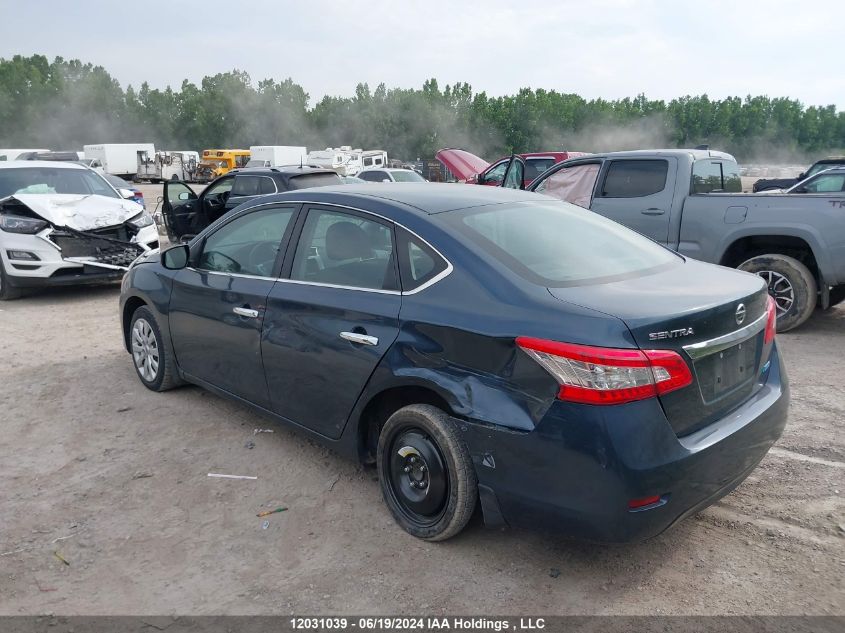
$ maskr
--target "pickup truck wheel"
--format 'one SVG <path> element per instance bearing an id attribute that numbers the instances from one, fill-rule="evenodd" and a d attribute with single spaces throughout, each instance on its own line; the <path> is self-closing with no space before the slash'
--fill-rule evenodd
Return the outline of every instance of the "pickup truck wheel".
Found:
<path id="1" fill-rule="evenodd" d="M 442 410 L 430 405 L 410 405 L 397 410 L 388 420 L 380 433 L 377 454 L 377 466 L 384 500 L 395 519 L 407 532 L 421 539 L 432 541 L 443 541 L 459 533 L 472 516 L 478 497 L 476 474 L 468 449 L 458 434 L 454 420 Z"/>
<path id="2" fill-rule="evenodd" d="M 8 280 L 2 260 L 0 260 L 0 300 L 12 300 L 20 298 L 22 295 L 22 290 L 18 288 L 14 287 L 9 284 Z"/>
<path id="3" fill-rule="evenodd" d="M 752 258 L 742 263 L 738 269 L 757 274 L 767 283 L 769 294 L 774 298 L 777 309 L 777 332 L 785 332 L 802 324 L 813 314 L 818 298 L 818 291 L 816 281 L 808 268 L 795 258 L 778 254 L 764 254 Z"/>

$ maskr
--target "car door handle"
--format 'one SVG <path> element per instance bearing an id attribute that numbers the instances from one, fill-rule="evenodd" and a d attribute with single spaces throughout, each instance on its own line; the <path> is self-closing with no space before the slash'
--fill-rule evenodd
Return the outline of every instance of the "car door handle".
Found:
<path id="1" fill-rule="evenodd" d="M 641 211 L 642 214 L 649 215 L 662 215 L 665 213 L 665 209 L 655 208 L 649 208 Z"/>
<path id="2" fill-rule="evenodd" d="M 349 332 L 343 331 L 338 335 L 343 339 L 355 343 L 366 345 L 374 346 L 378 345 L 378 338 L 373 336 L 356 332 Z"/>
<path id="3" fill-rule="evenodd" d="M 259 314 L 258 310 L 248 308 L 244 307 L 236 307 L 232 309 L 234 313 L 240 316 L 250 318 L 258 318 Z"/>

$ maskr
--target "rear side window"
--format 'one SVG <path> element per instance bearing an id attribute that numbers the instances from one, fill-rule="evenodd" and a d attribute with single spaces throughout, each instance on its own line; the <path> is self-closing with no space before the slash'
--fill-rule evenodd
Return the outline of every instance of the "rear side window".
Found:
<path id="1" fill-rule="evenodd" d="M 315 283 L 376 290 L 397 290 L 396 269 L 391 228 L 386 224 L 343 212 L 318 209 L 311 209 L 304 224 L 294 258 L 291 279 Z"/>
<path id="2" fill-rule="evenodd" d="M 253 196 L 274 193 L 277 191 L 275 183 L 272 178 L 266 176 L 244 175 L 239 175 L 235 177 L 231 193 L 232 196 Z"/>
<path id="3" fill-rule="evenodd" d="M 737 193 L 742 191 L 739 169 L 736 163 L 732 161 L 727 162 L 708 160 L 702 160 L 694 163 L 692 173 L 691 193 L 696 194 L 729 192 Z"/>
<path id="4" fill-rule="evenodd" d="M 403 229 L 397 229 L 398 246 L 400 255 L 400 270 L 402 281 L 402 291 L 407 292 L 420 288 L 448 268 L 448 264 L 434 249 L 417 237 Z"/>
<path id="5" fill-rule="evenodd" d="M 526 160 L 526 167 L 524 177 L 526 181 L 533 181 L 538 176 L 545 171 L 555 163 L 555 158 L 548 158 L 532 159 L 530 158 Z"/>
<path id="6" fill-rule="evenodd" d="M 518 275 L 541 286 L 556 287 L 604 283 L 648 274 L 683 261 L 680 257 L 639 234 L 609 219 L 567 203 L 551 201 L 477 207 L 444 214 L 453 228 Z"/>
<path id="7" fill-rule="evenodd" d="M 668 162 L 664 160 L 617 160 L 610 163 L 600 190 L 600 196 L 608 198 L 625 198 L 642 197 L 659 193 L 665 189 L 668 171 Z"/>
<path id="8" fill-rule="evenodd" d="M 339 176 L 335 173 L 322 173 L 310 174 L 306 173 L 299 175 L 291 176 L 288 183 L 291 190 L 313 187 L 336 185 L 343 184 Z"/>
<path id="9" fill-rule="evenodd" d="M 590 163 L 564 168 L 559 170 L 550 175 L 538 184 L 535 191 L 549 195 L 584 208 L 589 208 L 600 165 L 596 163 Z"/>

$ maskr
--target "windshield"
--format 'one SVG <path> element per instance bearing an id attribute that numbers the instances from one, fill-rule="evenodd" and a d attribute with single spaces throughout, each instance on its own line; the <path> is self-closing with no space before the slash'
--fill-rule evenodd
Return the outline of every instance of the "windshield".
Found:
<path id="1" fill-rule="evenodd" d="M 99 175 L 86 169 L 67 169 L 47 167 L 0 169 L 0 199 L 17 193 L 26 194 L 76 194 L 89 195 L 93 194 L 115 198 L 119 197 L 116 191 Z"/>
<path id="2" fill-rule="evenodd" d="M 656 271 L 683 261 L 679 256 L 635 232 L 601 216 L 568 203 L 550 201 L 476 207 L 447 214 L 446 220 L 457 230 L 513 271 L 531 282 L 550 287 L 558 287 L 615 281 Z"/>
<path id="3" fill-rule="evenodd" d="M 390 172 L 395 182 L 425 182 L 425 179 L 414 171 L 400 171 L 392 171 Z"/>

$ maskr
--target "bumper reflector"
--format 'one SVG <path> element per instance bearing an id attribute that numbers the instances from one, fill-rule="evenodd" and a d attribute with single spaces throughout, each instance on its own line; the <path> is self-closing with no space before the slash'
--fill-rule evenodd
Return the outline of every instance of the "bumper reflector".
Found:
<path id="1" fill-rule="evenodd" d="M 657 507 L 665 504 L 666 500 L 659 495 L 646 497 L 637 499 L 633 499 L 628 502 L 628 509 L 631 511 L 635 511 L 649 509 L 652 507 Z"/>

